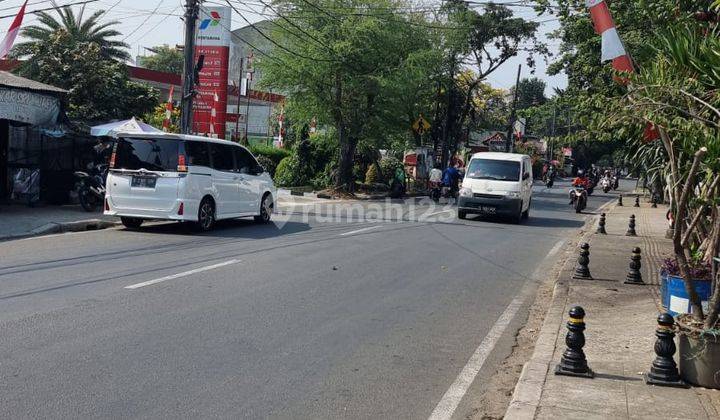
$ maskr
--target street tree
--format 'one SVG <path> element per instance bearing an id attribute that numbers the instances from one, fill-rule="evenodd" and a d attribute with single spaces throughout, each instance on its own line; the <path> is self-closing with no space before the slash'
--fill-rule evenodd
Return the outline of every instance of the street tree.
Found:
<path id="1" fill-rule="evenodd" d="M 94 122 L 111 119 L 120 119 L 143 115 L 153 109 L 158 103 L 158 92 L 153 88 L 130 80 L 124 64 L 106 57 L 101 46 L 93 42 L 74 42 L 70 34 L 64 31 L 58 31 L 49 37 L 45 43 L 34 44 L 28 51 L 30 55 L 27 61 L 20 66 L 19 73 L 23 76 L 68 90 L 68 116 L 72 119 L 90 122 Z"/>
<path id="2" fill-rule="evenodd" d="M 182 52 L 165 44 L 148 49 L 155 54 L 145 57 L 141 57 L 138 64 L 142 67 L 157 71 L 175 74 L 182 74 L 184 62 Z"/>
<path id="3" fill-rule="evenodd" d="M 445 118 L 446 127 L 443 137 L 443 162 L 447 159 L 448 151 L 456 148 L 457 144 L 468 131 L 466 124 L 472 112 L 477 114 L 477 110 L 472 110 L 476 91 L 487 78 L 509 60 L 521 51 L 529 51 L 528 66 L 534 66 L 534 56 L 548 53 L 547 46 L 536 38 L 538 23 L 515 16 L 511 9 L 503 5 L 491 3 L 484 5 L 481 10 L 473 9 L 465 1 L 453 0 L 445 4 L 444 9 L 447 15 L 448 27 L 456 29 L 445 34 L 445 48 L 448 65 L 447 74 L 450 82 L 447 92 L 448 97 Z M 471 68 L 474 76 L 463 80 L 463 86 L 459 89 L 457 77 L 458 69 Z"/>
<path id="4" fill-rule="evenodd" d="M 529 108 L 533 106 L 537 106 L 545 104 L 547 102 L 547 98 L 545 95 L 546 83 L 542 80 L 534 77 L 532 78 L 524 78 L 519 81 L 518 86 L 518 94 L 517 109 L 521 110 Z M 514 91 L 514 87 L 513 89 L 510 91 Z"/>
<path id="5" fill-rule="evenodd" d="M 427 109 L 427 97 L 434 89 L 422 87 L 432 85 L 430 77 L 433 71 L 432 54 L 426 52 L 433 48 L 423 27 L 410 22 L 400 11 L 401 4 L 385 0 L 373 0 L 354 3 L 324 0 L 310 2 L 289 0 L 274 4 L 285 19 L 276 19 L 276 29 L 270 34 L 277 45 L 269 54 L 260 56 L 258 65 L 262 68 L 264 86 L 288 93 L 288 108 L 295 120 L 308 122 L 315 118 L 320 126 L 330 126 L 337 135 L 339 147 L 336 187 L 348 190 L 354 189 L 353 162 L 360 142 L 371 142 L 378 146 L 386 140 L 389 132 L 409 134 L 411 119 L 418 110 Z M 383 13 L 370 13 L 366 11 L 382 8 Z"/>
<path id="6" fill-rule="evenodd" d="M 111 21 L 100 23 L 100 19 L 106 11 L 102 10 L 96 11 L 86 18 L 82 18 L 85 11 L 84 5 L 75 14 L 70 6 L 57 8 L 58 19 L 48 12 L 39 12 L 35 14 L 40 24 L 26 26 L 21 32 L 22 37 L 28 40 L 14 45 L 10 55 L 16 58 L 23 58 L 31 55 L 46 43 L 50 42 L 60 32 L 68 35 L 62 38 L 70 44 L 92 43 L 98 46 L 102 58 L 121 60 L 126 60 L 131 57 L 126 50 L 129 46 L 120 40 L 112 39 L 122 34 L 113 27 L 120 23 L 116 21 Z"/>

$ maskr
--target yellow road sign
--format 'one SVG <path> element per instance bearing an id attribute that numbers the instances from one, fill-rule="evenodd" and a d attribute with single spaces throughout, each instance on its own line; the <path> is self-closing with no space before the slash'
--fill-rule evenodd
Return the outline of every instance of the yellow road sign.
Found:
<path id="1" fill-rule="evenodd" d="M 421 114 L 418 119 L 414 122 L 412 126 L 413 130 L 417 132 L 418 134 L 422 134 L 426 132 L 431 126 L 431 124 L 426 120 L 424 118 Z"/>

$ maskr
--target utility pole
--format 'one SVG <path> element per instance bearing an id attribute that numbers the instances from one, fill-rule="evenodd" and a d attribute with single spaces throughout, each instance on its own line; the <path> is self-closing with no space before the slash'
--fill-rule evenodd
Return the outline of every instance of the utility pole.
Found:
<path id="1" fill-rule="evenodd" d="M 254 72 L 253 61 L 253 53 L 251 49 L 247 59 L 247 67 L 246 90 L 246 95 L 247 103 L 246 107 L 245 128 L 244 138 L 242 143 L 247 146 L 249 143 L 249 136 L 248 132 L 249 128 L 249 120 L 250 98 L 250 85 L 252 80 L 252 76 Z"/>
<path id="2" fill-rule="evenodd" d="M 240 101 L 242 86 L 244 58 L 242 56 L 240 59 L 239 73 L 237 93 L 238 93 L 237 100 L 237 108 L 235 128 L 235 135 L 238 142 L 242 139 L 239 136 L 239 127 L 240 105 Z"/>
<path id="3" fill-rule="evenodd" d="M 448 149 L 448 133 L 451 120 L 452 95 L 454 88 L 455 56 L 451 57 L 450 73 L 447 94 L 447 99 L 446 120 L 443 126 L 441 150 L 441 159 L 440 163 L 443 168 L 447 166 L 448 162 L 446 158 Z"/>
<path id="4" fill-rule="evenodd" d="M 551 129 L 551 134 L 550 143 L 548 149 L 548 160 L 551 161 L 553 157 L 553 149 L 555 133 L 556 121 L 556 107 L 557 106 L 553 105 L 553 113 Z"/>
<path id="5" fill-rule="evenodd" d="M 192 125 L 192 112 L 195 80 L 194 79 L 194 69 L 195 65 L 194 60 L 196 22 L 198 17 L 199 9 L 199 5 L 198 0 L 187 0 L 185 8 L 184 20 L 185 26 L 184 63 L 183 85 L 181 101 L 181 114 L 180 129 L 182 134 L 190 134 Z"/>
<path id="6" fill-rule="evenodd" d="M 518 95 L 518 89 L 522 65 L 520 64 L 518 67 L 516 82 L 513 101 L 512 105 L 510 118 L 508 132 L 508 136 L 506 140 L 506 146 L 505 148 L 507 153 L 510 153 L 512 150 L 513 130 L 516 116 L 516 110 Z"/>

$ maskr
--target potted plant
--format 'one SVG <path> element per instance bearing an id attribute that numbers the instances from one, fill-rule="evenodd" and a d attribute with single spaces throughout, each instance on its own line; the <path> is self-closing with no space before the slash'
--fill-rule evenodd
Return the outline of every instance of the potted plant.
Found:
<path id="1" fill-rule="evenodd" d="M 680 273 L 679 265 L 674 257 L 664 259 L 660 271 L 660 286 L 662 304 L 671 315 L 675 316 L 682 314 L 690 313 L 691 309 L 689 299 L 684 287 L 685 283 Z M 701 302 L 703 309 L 707 311 L 708 301 L 710 300 L 712 288 L 712 267 L 710 262 L 695 259 L 689 266 L 689 272 L 692 280 Z"/>

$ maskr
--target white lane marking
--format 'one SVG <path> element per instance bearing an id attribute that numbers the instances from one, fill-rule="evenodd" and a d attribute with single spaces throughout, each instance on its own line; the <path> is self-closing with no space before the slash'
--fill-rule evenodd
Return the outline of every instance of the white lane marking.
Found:
<path id="1" fill-rule="evenodd" d="M 354 234 L 367 231 L 378 228 L 382 227 L 382 225 L 377 225 L 369 227 L 360 229 L 342 233 L 343 234 L 339 234 L 339 236 L 345 236 Z"/>
<path id="2" fill-rule="evenodd" d="M 461 401 L 498 341 L 513 319 L 522 305 L 525 299 L 525 295 L 519 295 L 513 299 L 503 312 L 470 358 L 467 363 L 453 383 L 443 396 L 428 419 L 430 420 L 441 420 L 450 419 Z"/>
<path id="3" fill-rule="evenodd" d="M 566 240 L 562 239 L 557 242 L 547 255 L 546 258 L 548 258 L 554 256 L 561 248 L 564 245 L 565 241 Z"/>
<path id="4" fill-rule="evenodd" d="M 239 260 L 233 259 L 224 262 L 195 269 L 175 274 L 144 282 L 134 284 L 124 287 L 126 289 L 135 289 L 182 277 L 218 268 L 239 262 Z"/>
<path id="5" fill-rule="evenodd" d="M 449 210 L 438 211 L 438 212 L 431 213 L 425 216 L 428 217 L 429 217 L 440 214 L 455 211 L 451 209 L 447 209 Z"/>

